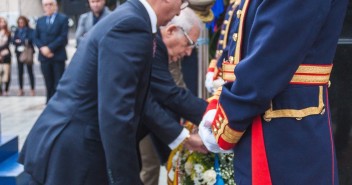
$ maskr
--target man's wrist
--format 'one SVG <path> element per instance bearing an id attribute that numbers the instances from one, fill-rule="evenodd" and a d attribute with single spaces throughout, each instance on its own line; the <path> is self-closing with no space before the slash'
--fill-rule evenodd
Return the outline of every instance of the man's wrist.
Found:
<path id="1" fill-rule="evenodd" d="M 185 128 L 183 128 L 183 129 L 179 135 L 174 141 L 169 144 L 168 143 L 169 148 L 173 150 L 174 149 L 184 142 L 185 138 L 188 138 L 186 137 L 190 136 L 190 132 Z"/>

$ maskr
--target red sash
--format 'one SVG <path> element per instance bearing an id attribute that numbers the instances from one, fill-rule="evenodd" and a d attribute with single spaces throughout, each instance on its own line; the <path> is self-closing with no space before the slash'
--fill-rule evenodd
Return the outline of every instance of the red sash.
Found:
<path id="1" fill-rule="evenodd" d="M 263 133 L 261 117 L 257 116 L 253 121 L 252 128 L 252 148 L 251 152 L 252 162 L 252 184 L 255 185 L 272 185 L 270 174 L 265 147 Z"/>

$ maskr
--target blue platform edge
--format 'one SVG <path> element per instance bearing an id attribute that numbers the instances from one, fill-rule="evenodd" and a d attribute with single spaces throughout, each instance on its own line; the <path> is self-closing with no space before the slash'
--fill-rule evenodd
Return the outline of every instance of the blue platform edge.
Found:
<path id="1" fill-rule="evenodd" d="M 29 175 L 25 173 L 24 174 L 24 169 L 22 164 L 17 163 L 19 153 L 18 152 L 18 136 L 3 136 L 1 137 L 0 138 L 0 185 L 24 185 L 28 184 Z"/>
<path id="2" fill-rule="evenodd" d="M 0 137 L 0 163 L 6 160 L 11 156 L 17 153 L 18 153 L 18 136 L 4 136 Z"/>

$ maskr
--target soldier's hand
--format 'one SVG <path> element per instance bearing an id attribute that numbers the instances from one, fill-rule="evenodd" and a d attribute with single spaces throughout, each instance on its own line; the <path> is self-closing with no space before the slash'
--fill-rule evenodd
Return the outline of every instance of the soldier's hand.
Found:
<path id="1" fill-rule="evenodd" d="M 211 127 L 211 123 L 214 119 L 216 112 L 216 110 L 209 110 L 204 116 L 199 126 L 199 135 L 208 151 L 215 153 L 230 153 L 234 151 L 230 150 L 224 150 L 219 147 L 216 141 L 215 137 L 212 132 Z"/>
<path id="2" fill-rule="evenodd" d="M 205 82 L 205 86 L 206 88 L 209 93 L 213 93 L 214 91 L 213 82 L 214 72 L 207 72 Z"/>

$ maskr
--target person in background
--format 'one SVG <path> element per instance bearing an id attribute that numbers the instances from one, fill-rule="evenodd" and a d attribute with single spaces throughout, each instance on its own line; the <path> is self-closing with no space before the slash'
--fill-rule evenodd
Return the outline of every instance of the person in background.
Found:
<path id="1" fill-rule="evenodd" d="M 7 22 L 5 18 L 1 17 L 0 18 L 0 95 L 8 96 L 10 83 L 11 81 L 11 53 L 9 49 L 9 45 L 11 38 L 11 32 L 9 31 Z M 4 82 L 5 85 L 4 92 L 2 87 Z"/>
<path id="2" fill-rule="evenodd" d="M 207 152 L 198 134 L 192 134 L 180 124 L 180 117 L 190 121 L 196 125 L 199 124 L 207 106 L 206 101 L 193 95 L 191 91 L 177 86 L 169 70 L 169 62 L 177 62 L 185 56 L 190 56 L 200 34 L 201 28 L 201 22 L 191 8 L 186 8 L 180 12 L 180 16 L 175 16 L 166 26 L 162 27 L 156 36 L 157 45 L 156 48 L 156 54 L 152 64 L 151 83 L 151 92 L 146 103 L 146 109 L 145 116 L 142 127 L 145 134 L 149 134 L 140 141 L 140 150 L 142 162 L 142 169 L 140 175 L 142 180 L 145 185 L 154 185 L 158 183 L 160 165 L 165 163 L 171 151 L 183 143 L 185 147 L 191 150 L 205 153 Z M 160 160 L 156 157 L 156 151 L 159 156 Z"/>
<path id="3" fill-rule="evenodd" d="M 30 91 L 30 95 L 33 96 L 35 95 L 35 79 L 33 73 L 33 64 L 25 64 L 21 62 L 19 58 L 21 53 L 23 52 L 25 44 L 27 44 L 34 49 L 32 41 L 33 35 L 33 31 L 34 30 L 29 27 L 29 20 L 24 16 L 20 16 L 17 20 L 17 24 L 18 26 L 14 33 L 14 35 L 12 41 L 15 47 L 15 52 L 17 60 L 18 72 L 19 89 L 18 96 L 24 96 L 23 83 L 24 66 L 26 66 L 29 78 L 31 90 Z"/>
<path id="4" fill-rule="evenodd" d="M 106 6 L 105 8 L 106 0 L 88 0 L 89 6 L 91 11 L 88 12 L 83 14 L 79 16 L 78 26 L 75 34 L 77 45 L 78 46 L 81 40 L 90 29 L 100 20 L 110 13 L 110 11 Z"/>
<path id="5" fill-rule="evenodd" d="M 46 87 L 46 102 L 48 102 L 55 92 L 58 83 L 65 69 L 65 62 L 67 59 L 67 54 L 65 48 L 68 42 L 68 18 L 67 16 L 57 12 L 57 0 L 42 0 L 42 5 L 44 10 L 45 16 L 40 17 L 37 22 L 35 31 L 33 39 L 36 46 L 38 47 L 39 51 L 38 59 L 41 64 L 41 68 L 43 75 Z"/>

